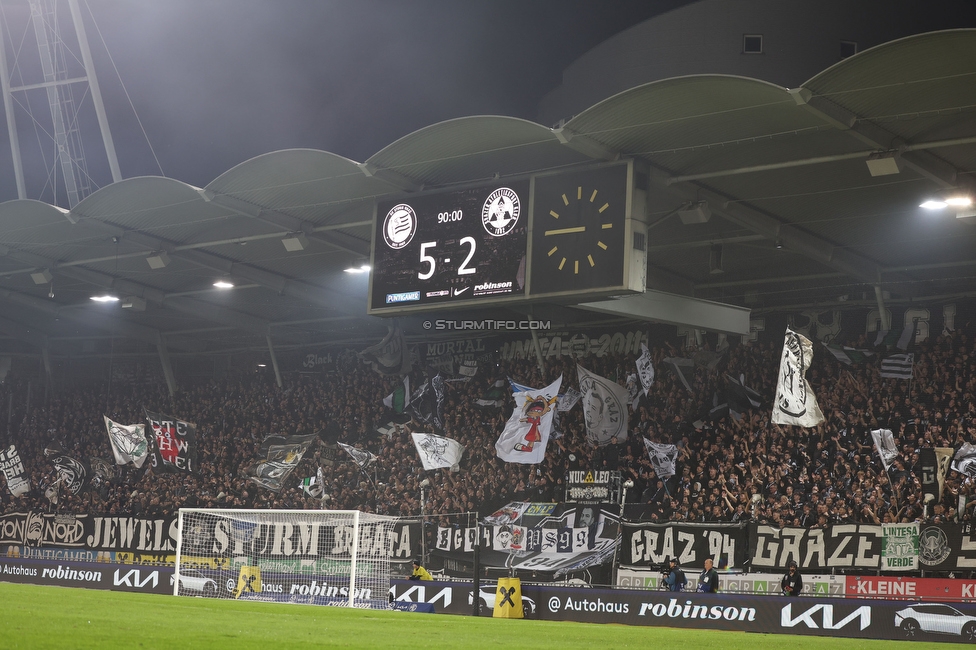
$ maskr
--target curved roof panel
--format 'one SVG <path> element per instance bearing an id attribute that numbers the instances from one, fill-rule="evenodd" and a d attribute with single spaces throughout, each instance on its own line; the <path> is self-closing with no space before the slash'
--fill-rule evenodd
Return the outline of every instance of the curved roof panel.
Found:
<path id="1" fill-rule="evenodd" d="M 377 168 L 390 170 L 426 186 L 439 186 L 485 180 L 496 174 L 513 175 L 585 162 L 587 158 L 561 144 L 551 129 L 527 120 L 498 116 L 475 116 L 445 121 L 419 130 L 402 138 L 370 157 L 367 164 Z"/>

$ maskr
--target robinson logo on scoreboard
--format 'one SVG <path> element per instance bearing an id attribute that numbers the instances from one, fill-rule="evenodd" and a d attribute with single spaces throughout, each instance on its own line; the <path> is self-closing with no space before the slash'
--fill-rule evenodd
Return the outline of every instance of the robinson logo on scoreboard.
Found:
<path id="1" fill-rule="evenodd" d="M 490 194 L 485 203 L 482 210 L 482 222 L 485 229 L 489 234 L 495 237 L 501 237 L 507 235 L 516 227 L 520 214 L 520 202 L 517 193 L 509 188 L 503 187 L 497 189 Z"/>
<path id="2" fill-rule="evenodd" d="M 408 245 L 417 231 L 418 219 L 415 210 L 408 204 L 398 204 L 389 211 L 385 218 L 383 226 L 383 234 L 386 244 L 393 249 L 401 249 Z"/>

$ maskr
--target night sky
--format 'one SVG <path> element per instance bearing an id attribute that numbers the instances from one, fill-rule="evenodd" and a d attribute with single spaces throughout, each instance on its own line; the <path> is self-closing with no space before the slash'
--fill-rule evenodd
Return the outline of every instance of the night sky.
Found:
<path id="1" fill-rule="evenodd" d="M 534 119 L 540 99 L 559 84 L 563 68 L 608 37 L 659 13 L 686 4 L 687 0 L 252 0 L 80 0 L 123 176 L 164 175 L 202 187 L 235 165 L 263 153 L 294 147 L 324 149 L 360 162 L 404 135 L 443 120 L 470 115 L 495 114 Z M 16 190 L 7 172 L 9 153 L 3 150 L 0 165 L 0 200 L 16 199 Z M 33 38 L 33 32 L 15 31 L 15 10 L 6 3 L 8 45 Z M 22 148 L 37 138 L 21 124 Z M 33 107 L 50 117 L 42 100 Z"/>

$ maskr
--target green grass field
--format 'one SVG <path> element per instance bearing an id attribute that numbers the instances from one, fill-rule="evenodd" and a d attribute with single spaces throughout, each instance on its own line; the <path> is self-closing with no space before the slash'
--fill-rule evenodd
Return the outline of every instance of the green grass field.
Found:
<path id="1" fill-rule="evenodd" d="M 719 650 L 762 650 L 766 648 L 787 648 L 791 650 L 901 647 L 905 648 L 952 647 L 938 644 L 683 630 L 664 628 L 498 619 L 388 611 L 352 610 L 341 608 L 219 600 L 0 583 L 0 648 L 51 649 L 174 648 L 243 649 L 348 647 L 353 648 L 556 648 L 560 650 L 578 648 L 655 648 L 659 649 L 712 648 Z"/>

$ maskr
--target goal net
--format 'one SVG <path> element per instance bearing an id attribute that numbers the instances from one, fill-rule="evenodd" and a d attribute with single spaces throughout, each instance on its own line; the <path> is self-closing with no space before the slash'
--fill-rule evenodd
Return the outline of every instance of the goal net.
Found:
<path id="1" fill-rule="evenodd" d="M 397 518 L 352 511 L 181 509 L 179 513 L 174 586 L 174 594 L 229 599 L 246 599 L 383 609 L 388 609 L 391 571 L 391 550 L 395 535 L 391 535 Z"/>

